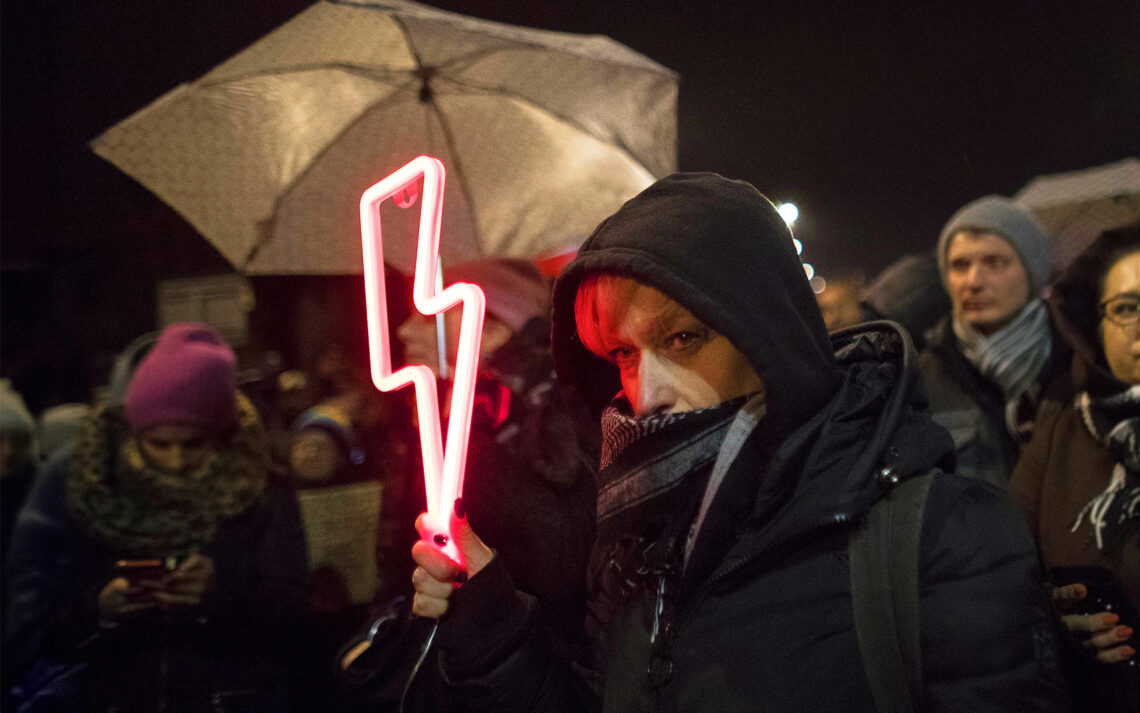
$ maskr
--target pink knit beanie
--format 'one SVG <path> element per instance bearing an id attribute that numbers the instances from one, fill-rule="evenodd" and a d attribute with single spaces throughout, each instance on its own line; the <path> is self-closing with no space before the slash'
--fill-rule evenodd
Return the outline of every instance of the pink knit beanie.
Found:
<path id="1" fill-rule="evenodd" d="M 230 347 L 207 325 L 194 323 L 174 323 L 164 329 L 154 346 L 138 365 L 127 388 L 125 399 L 126 416 L 134 431 L 139 432 L 151 426 L 170 423 L 199 426 L 215 432 L 224 429 L 235 421 L 236 359 Z"/>

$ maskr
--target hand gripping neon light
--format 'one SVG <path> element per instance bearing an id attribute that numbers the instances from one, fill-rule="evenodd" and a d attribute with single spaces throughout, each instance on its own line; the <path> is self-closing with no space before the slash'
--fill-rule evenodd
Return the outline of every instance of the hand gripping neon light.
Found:
<path id="1" fill-rule="evenodd" d="M 361 198 L 360 209 L 371 375 L 377 389 L 388 392 L 411 384 L 415 389 L 427 502 L 424 539 L 435 544 L 459 564 L 464 564 L 447 528 L 454 501 L 462 493 L 476 375 L 485 309 L 485 295 L 477 285 L 457 282 L 441 290 L 437 285 L 438 257 L 445 171 L 439 159 L 421 155 L 366 190 Z M 384 276 L 380 207 L 382 202 L 392 197 L 401 208 L 412 207 L 422 177 L 421 209 L 413 286 L 413 305 L 423 315 L 436 315 L 462 303 L 463 309 L 451 399 L 446 449 L 442 446 L 441 423 L 435 376 L 426 365 L 407 365 L 393 373 L 389 335 L 389 325 Z"/>

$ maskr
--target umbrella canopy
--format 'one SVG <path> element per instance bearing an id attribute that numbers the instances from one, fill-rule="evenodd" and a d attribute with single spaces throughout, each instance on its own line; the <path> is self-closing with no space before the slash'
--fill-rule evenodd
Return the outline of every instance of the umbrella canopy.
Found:
<path id="1" fill-rule="evenodd" d="M 448 169 L 440 253 L 445 265 L 489 255 L 530 258 L 550 247 L 580 242 L 598 222 L 655 179 L 675 170 L 677 74 L 608 38 L 534 30 L 462 16 L 402 0 L 326 1 L 317 3 L 194 82 L 181 85 L 96 138 L 91 148 L 175 208 L 237 268 L 248 274 L 361 274 L 358 204 L 362 191 L 421 153 L 439 157 Z M 395 211 L 384 216 L 386 233 L 410 238 L 385 243 L 386 261 L 406 273 L 414 268 L 417 211 Z"/>
<path id="2" fill-rule="evenodd" d="M 1104 231 L 1140 221 L 1140 159 L 1129 158 L 1122 161 L 1074 172 L 1040 176 L 1032 180 L 1015 196 L 1015 200 L 1030 209 L 1043 224 L 1051 238 L 1054 252 L 1053 261 L 1055 268 L 1062 269 Z"/>

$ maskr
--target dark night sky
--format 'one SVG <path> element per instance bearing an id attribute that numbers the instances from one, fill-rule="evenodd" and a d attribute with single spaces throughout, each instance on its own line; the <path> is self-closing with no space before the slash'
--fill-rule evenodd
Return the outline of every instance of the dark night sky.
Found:
<path id="1" fill-rule="evenodd" d="M 794 200 L 802 210 L 797 232 L 807 245 L 805 255 L 822 273 L 855 266 L 872 275 L 900 254 L 930 248 L 943 222 L 961 204 L 986 193 L 1012 194 L 1036 174 L 1078 169 L 1140 154 L 1140 2 L 875 3 L 594 1 L 473 0 L 432 3 L 445 9 L 532 27 L 608 35 L 680 73 L 679 164 L 683 170 L 711 170 L 750 181 L 775 200 Z M 134 301 L 131 282 L 118 275 L 174 276 L 189 269 L 224 269 L 222 259 L 152 195 L 90 152 L 85 142 L 181 82 L 192 80 L 305 8 L 305 0 L 201 0 L 193 2 L 44 0 L 2 4 L 2 249 L 4 272 L 5 350 L 11 347 L 9 327 L 26 323 L 9 312 L 34 308 L 67 313 L 78 299 Z M 42 284 L 53 283 L 44 306 L 26 295 Z M 117 269 L 90 276 L 100 261 L 114 261 Z M 113 335 L 123 343 L 137 331 L 132 323 Z"/>

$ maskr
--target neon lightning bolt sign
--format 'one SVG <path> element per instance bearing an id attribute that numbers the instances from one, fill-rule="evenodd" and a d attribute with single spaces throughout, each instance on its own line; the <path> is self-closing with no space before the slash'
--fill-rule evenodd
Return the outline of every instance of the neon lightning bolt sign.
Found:
<path id="1" fill-rule="evenodd" d="M 438 254 L 445 174 L 443 163 L 423 154 L 366 190 L 360 199 L 360 209 L 369 347 L 372 379 L 377 389 L 387 392 L 412 384 L 415 389 L 427 502 L 424 539 L 435 544 L 457 562 L 464 564 L 447 528 L 453 504 L 462 491 L 471 420 L 475 381 L 485 310 L 485 297 L 480 287 L 469 283 L 455 283 L 437 292 Z M 421 209 L 413 287 L 413 303 L 420 313 L 433 316 L 462 303 L 463 310 L 451 399 L 446 449 L 442 446 L 441 423 L 435 375 L 426 365 L 407 365 L 393 373 L 390 346 L 380 219 L 380 203 L 392 197 L 401 208 L 412 207 L 422 177 Z"/>

